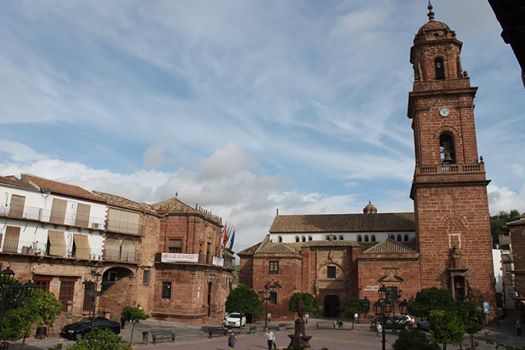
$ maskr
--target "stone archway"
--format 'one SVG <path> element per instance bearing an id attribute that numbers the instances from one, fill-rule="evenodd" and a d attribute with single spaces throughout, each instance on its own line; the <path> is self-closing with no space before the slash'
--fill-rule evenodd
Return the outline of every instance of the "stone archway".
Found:
<path id="1" fill-rule="evenodd" d="M 118 320 L 122 309 L 127 306 L 134 306 L 135 302 L 137 298 L 136 293 L 136 279 L 133 271 L 126 267 L 116 266 L 117 267 L 112 267 L 104 271 L 101 283 L 101 293 L 98 304 L 98 313 L 108 313 L 110 318 L 114 320 Z"/>
<path id="2" fill-rule="evenodd" d="M 323 313 L 325 317 L 336 318 L 334 317 L 339 317 L 340 313 L 340 300 L 339 296 L 335 295 L 326 295 L 324 299 L 324 306 Z"/>

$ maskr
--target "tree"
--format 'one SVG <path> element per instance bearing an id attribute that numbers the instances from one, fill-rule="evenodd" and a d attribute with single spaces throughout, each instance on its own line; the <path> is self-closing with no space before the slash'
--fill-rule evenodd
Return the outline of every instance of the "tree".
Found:
<path id="1" fill-rule="evenodd" d="M 463 323 L 455 312 L 449 312 L 442 310 L 434 310 L 430 312 L 429 322 L 430 320 L 430 328 L 432 336 L 436 342 L 442 344 L 442 349 L 446 350 L 447 343 L 456 344 L 461 344 L 465 333 L 465 327 Z"/>
<path id="2" fill-rule="evenodd" d="M 238 312 L 246 314 L 259 314 L 263 312 L 263 307 L 261 301 L 259 300 L 255 291 L 244 284 L 240 283 L 236 288 L 232 290 L 226 301 L 226 312 Z"/>
<path id="3" fill-rule="evenodd" d="M 112 332 L 108 330 L 104 329 L 95 329 L 85 335 L 72 346 L 67 349 L 70 350 L 131 350 L 131 345 L 126 345 L 121 343 L 121 338 Z"/>
<path id="4" fill-rule="evenodd" d="M 298 312 L 298 301 L 302 299 L 304 306 L 304 313 L 314 313 L 319 312 L 320 308 L 315 298 L 312 294 L 308 293 L 296 292 L 290 298 L 289 302 L 288 309 L 293 312 Z"/>
<path id="5" fill-rule="evenodd" d="M 51 325 L 61 311 L 61 304 L 52 293 L 39 289 L 34 289 L 31 295 L 23 297 L 19 302 L 17 307 L 8 309 L 0 320 L 0 339 L 7 340 L 17 340 L 28 337 L 34 324 L 41 325 Z"/>
<path id="6" fill-rule="evenodd" d="M 455 302 L 450 294 L 445 290 L 437 288 L 428 288 L 422 290 L 417 293 L 414 300 L 410 306 L 410 313 L 416 316 L 424 317 L 428 317 L 432 310 L 451 310 L 455 304 Z"/>
<path id="7" fill-rule="evenodd" d="M 491 223 L 491 230 L 493 242 L 493 245 L 499 244 L 499 235 L 507 235 L 510 229 L 505 225 L 509 222 L 520 219 L 520 214 L 518 210 L 514 209 L 509 212 L 501 211 L 496 215 L 490 217 Z"/>
<path id="8" fill-rule="evenodd" d="M 123 316 L 125 320 L 131 323 L 132 327 L 130 338 L 130 345 L 132 345 L 133 335 L 135 326 L 140 320 L 144 320 L 148 318 L 149 316 L 145 313 L 143 309 L 138 307 L 125 307 L 122 312 L 122 316 Z"/>
<path id="9" fill-rule="evenodd" d="M 469 302 L 462 302 L 457 304 L 457 312 L 460 319 L 463 323 L 465 327 L 465 331 L 469 334 L 470 341 L 470 345 L 473 350 L 474 346 L 474 339 L 473 335 L 478 332 L 482 330 L 484 314 L 473 304 Z"/>
<path id="10" fill-rule="evenodd" d="M 423 332 L 418 330 L 402 330 L 399 335 L 398 339 L 394 342 L 393 347 L 394 350 L 439 350 L 438 345 Z"/>
<path id="11" fill-rule="evenodd" d="M 356 313 L 361 314 L 363 314 L 368 313 L 369 309 L 369 304 L 364 304 L 361 299 L 355 298 L 350 298 L 345 305 L 344 310 L 344 311 L 352 316 Z"/>

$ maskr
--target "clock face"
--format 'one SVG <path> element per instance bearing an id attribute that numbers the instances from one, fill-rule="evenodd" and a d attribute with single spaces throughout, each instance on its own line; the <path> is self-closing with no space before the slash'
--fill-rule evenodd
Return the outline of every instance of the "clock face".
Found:
<path id="1" fill-rule="evenodd" d="M 439 112 L 439 114 L 443 117 L 447 117 L 449 114 L 449 109 L 445 107 L 443 108 L 441 108 Z"/>

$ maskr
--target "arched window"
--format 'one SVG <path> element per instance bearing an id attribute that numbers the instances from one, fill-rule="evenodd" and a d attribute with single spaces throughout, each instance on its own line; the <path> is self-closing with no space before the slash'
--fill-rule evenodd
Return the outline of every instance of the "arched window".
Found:
<path id="1" fill-rule="evenodd" d="M 435 79 L 437 80 L 441 80 L 445 79 L 445 73 L 444 62 L 442 57 L 437 57 L 435 60 Z"/>
<path id="2" fill-rule="evenodd" d="M 358 235 L 357 240 L 358 242 L 362 242 L 362 236 L 360 235 Z"/>
<path id="3" fill-rule="evenodd" d="M 409 241 L 409 236 L 410 235 L 406 234 L 404 236 L 404 241 L 407 242 Z"/>
<path id="4" fill-rule="evenodd" d="M 456 159 L 454 143 L 454 138 L 450 132 L 443 132 L 440 136 L 439 140 L 440 146 L 440 157 L 442 164 L 456 164 Z"/>
<path id="5" fill-rule="evenodd" d="M 304 236 L 302 236 L 302 242 L 306 242 L 306 237 Z"/>
<path id="6" fill-rule="evenodd" d="M 308 236 L 308 241 L 312 241 L 312 236 Z"/>
<path id="7" fill-rule="evenodd" d="M 326 240 L 331 240 L 331 236 L 329 235 L 327 235 L 326 238 Z"/>
<path id="8" fill-rule="evenodd" d="M 394 234 L 390 234 L 389 237 L 390 239 L 395 240 L 395 235 Z"/>
<path id="9" fill-rule="evenodd" d="M 295 239 L 296 242 L 300 242 L 299 236 L 296 236 Z"/>
<path id="10" fill-rule="evenodd" d="M 281 244 L 282 240 L 282 236 L 278 236 L 278 242 L 280 242 Z"/>
<path id="11" fill-rule="evenodd" d="M 400 242 L 402 241 L 402 237 L 401 234 L 398 234 L 397 237 L 397 241 Z"/>
<path id="12" fill-rule="evenodd" d="M 364 240 L 365 242 L 369 242 L 369 236 L 367 235 L 365 235 Z"/>
<path id="13" fill-rule="evenodd" d="M 344 240 L 344 239 L 343 235 L 339 235 L 339 240 Z"/>
<path id="14" fill-rule="evenodd" d="M 376 242 L 376 238 L 375 235 L 372 235 L 371 238 L 371 242 Z"/>
<path id="15" fill-rule="evenodd" d="M 336 235 L 332 235 L 332 239 L 335 240 L 337 240 L 337 236 Z"/>

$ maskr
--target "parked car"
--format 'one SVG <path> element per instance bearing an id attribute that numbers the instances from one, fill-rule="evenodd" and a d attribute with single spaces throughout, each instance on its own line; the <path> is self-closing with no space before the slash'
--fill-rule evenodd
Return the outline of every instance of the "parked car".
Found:
<path id="1" fill-rule="evenodd" d="M 64 326 L 60 332 L 60 336 L 68 339 L 75 340 L 84 335 L 92 330 L 92 325 L 95 328 L 104 329 L 108 329 L 116 334 L 120 334 L 120 325 L 118 322 L 112 321 L 102 317 L 96 317 L 93 322 L 92 318 L 86 319 Z"/>
<path id="2" fill-rule="evenodd" d="M 425 331 L 429 331 L 430 329 L 430 324 L 428 318 L 424 317 L 420 319 L 420 320 L 417 324 L 417 328 Z"/>
<path id="3" fill-rule="evenodd" d="M 224 325 L 228 327 L 233 327 L 237 328 L 242 327 L 246 324 L 246 318 L 242 313 L 238 313 L 234 312 L 227 315 L 224 320 Z"/>
<path id="4" fill-rule="evenodd" d="M 385 324 L 385 329 L 408 329 L 413 327 L 414 325 L 414 319 L 412 316 L 408 315 L 395 315 L 394 317 L 390 316 L 386 317 Z M 373 323 L 381 322 L 381 318 L 380 317 L 376 317 Z"/>

